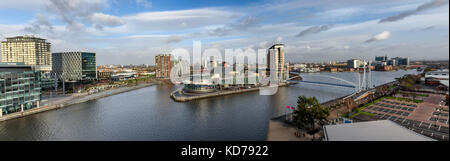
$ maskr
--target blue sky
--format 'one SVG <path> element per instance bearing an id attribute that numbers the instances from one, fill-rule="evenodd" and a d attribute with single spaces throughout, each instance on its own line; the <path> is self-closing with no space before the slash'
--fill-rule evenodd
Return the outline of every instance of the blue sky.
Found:
<path id="1" fill-rule="evenodd" d="M 339 0 L 271 0 L 183 0 L 179 1 L 161 0 L 0 0 L 0 39 L 18 35 L 34 35 L 47 39 L 52 42 L 52 52 L 79 50 L 96 52 L 98 56 L 98 64 L 153 64 L 156 54 L 169 52 L 177 48 L 191 49 L 193 40 L 203 41 L 202 48 L 217 48 L 221 50 L 232 48 L 252 49 L 265 48 L 274 43 L 284 43 L 286 47 L 286 56 L 289 62 L 317 62 L 335 60 L 344 60 L 352 58 L 371 59 L 376 55 L 407 56 L 414 60 L 448 59 L 449 45 L 449 11 L 448 0 Z"/>

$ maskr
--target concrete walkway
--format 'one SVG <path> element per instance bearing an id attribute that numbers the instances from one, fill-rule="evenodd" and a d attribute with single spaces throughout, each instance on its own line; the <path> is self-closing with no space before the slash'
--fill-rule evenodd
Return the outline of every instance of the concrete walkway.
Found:
<path id="1" fill-rule="evenodd" d="M 4 121 L 29 115 L 42 112 L 65 107 L 72 105 L 89 101 L 122 93 L 142 88 L 154 85 L 155 83 L 143 83 L 145 84 L 141 84 L 134 86 L 126 87 L 122 87 L 111 89 L 93 94 L 89 95 L 86 93 L 68 95 L 64 96 L 60 96 L 51 98 L 43 99 L 40 108 L 35 108 L 23 111 L 24 112 L 18 112 L 6 115 L 0 117 L 0 121 Z"/>
<path id="2" fill-rule="evenodd" d="M 293 126 L 285 124 L 284 122 L 277 120 L 269 120 L 269 125 L 267 137 L 267 141 L 312 141 L 313 137 L 312 135 L 306 134 L 306 136 L 302 137 L 296 137 L 295 134 L 296 130 L 297 132 L 297 128 Z M 321 133 L 319 132 L 314 135 L 316 139 L 321 137 Z"/>

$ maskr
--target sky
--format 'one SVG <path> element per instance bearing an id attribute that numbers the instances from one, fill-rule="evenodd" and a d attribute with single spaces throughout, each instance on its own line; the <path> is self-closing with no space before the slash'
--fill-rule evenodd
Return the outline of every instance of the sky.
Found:
<path id="1" fill-rule="evenodd" d="M 77 51 L 97 52 L 97 65 L 112 64 L 154 64 L 154 55 L 162 53 L 168 53 L 177 48 L 184 48 L 192 52 L 193 41 L 202 41 L 202 49 L 216 48 L 223 52 L 227 49 L 265 49 L 276 43 L 285 43 L 286 62 L 318 62 L 343 61 L 353 58 L 371 60 L 377 55 L 386 55 L 390 57 L 409 57 L 413 60 L 449 60 L 449 0 L 313 0 L 180 0 L 176 1 L 168 0 L 7 0 L 0 0 L 0 38 L 3 42 L 7 36 L 32 35 L 46 39 L 52 44 L 52 52 Z"/>

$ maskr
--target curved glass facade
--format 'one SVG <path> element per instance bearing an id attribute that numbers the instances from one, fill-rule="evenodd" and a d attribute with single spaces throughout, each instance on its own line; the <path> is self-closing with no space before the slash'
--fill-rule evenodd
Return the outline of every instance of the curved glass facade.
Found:
<path id="1" fill-rule="evenodd" d="M 216 85 L 212 84 L 186 84 L 184 85 L 184 89 L 186 92 L 197 93 L 204 93 L 216 91 Z"/>

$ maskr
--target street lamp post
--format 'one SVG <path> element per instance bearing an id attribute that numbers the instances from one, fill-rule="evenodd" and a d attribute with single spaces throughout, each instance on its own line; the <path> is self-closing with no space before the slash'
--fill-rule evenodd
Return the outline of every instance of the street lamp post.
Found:
<path id="1" fill-rule="evenodd" d="M 64 96 L 65 94 L 65 75 L 63 71 L 62 74 L 62 87 L 63 85 L 62 89 L 63 91 L 62 90 Z"/>
<path id="2" fill-rule="evenodd" d="M 439 120 L 441 114 L 443 101 L 442 100 L 439 104 L 437 116 L 436 123 L 435 122 L 436 126 L 437 128 L 437 123 Z"/>

